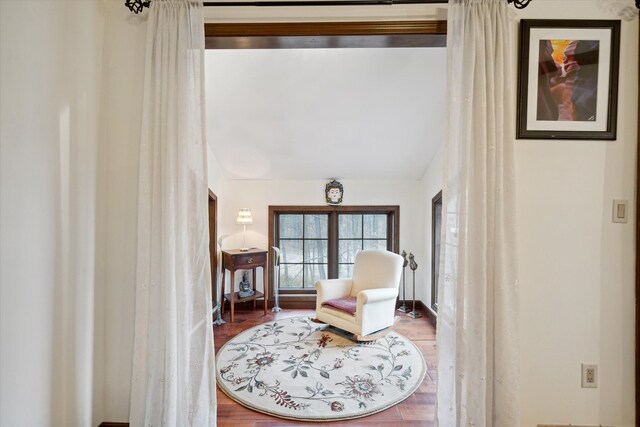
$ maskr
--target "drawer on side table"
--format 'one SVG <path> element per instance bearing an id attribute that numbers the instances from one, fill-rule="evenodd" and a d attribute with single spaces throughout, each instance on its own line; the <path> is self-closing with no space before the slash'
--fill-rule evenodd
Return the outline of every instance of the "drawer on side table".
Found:
<path id="1" fill-rule="evenodd" d="M 254 254 L 238 255 L 234 256 L 232 260 L 232 264 L 235 269 L 248 269 L 253 268 L 257 265 L 260 266 L 264 266 L 266 255 L 264 252 L 259 254 Z"/>

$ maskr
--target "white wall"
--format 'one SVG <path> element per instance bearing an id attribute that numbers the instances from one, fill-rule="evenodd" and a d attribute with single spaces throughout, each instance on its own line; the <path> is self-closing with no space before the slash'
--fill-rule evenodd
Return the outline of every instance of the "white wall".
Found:
<path id="1" fill-rule="evenodd" d="M 94 403 L 94 426 L 103 421 L 127 421 L 129 416 L 129 404 L 132 363 L 134 320 L 137 219 L 137 202 L 139 147 L 146 33 L 146 21 L 144 17 L 134 15 L 120 2 L 107 2 L 103 4 L 106 18 L 104 56 L 104 69 L 102 129 L 98 169 L 99 180 L 97 253 L 96 332 L 96 365 L 95 374 L 102 386 L 96 392 Z"/>
<path id="2" fill-rule="evenodd" d="M 429 164 L 422 180 L 423 187 L 422 192 L 423 209 L 424 213 L 422 222 L 423 250 L 423 276 L 422 289 L 423 301 L 430 310 L 432 301 L 431 294 L 431 268 L 432 246 L 432 199 L 443 189 L 443 164 L 444 146 L 442 144 Z"/>
<path id="3" fill-rule="evenodd" d="M 267 249 L 268 241 L 268 205 L 325 205 L 324 191 L 327 180 L 228 180 L 227 185 L 228 200 L 224 211 L 221 215 L 220 234 L 230 234 L 229 238 L 223 242 L 223 249 L 241 247 L 243 240 L 242 227 L 234 223 L 239 209 L 246 207 L 251 209 L 254 223 L 247 227 L 247 245 Z M 412 181 L 386 181 L 342 180 L 344 187 L 344 198 L 343 205 L 400 205 L 400 249 L 415 253 L 418 262 L 423 259 L 422 248 L 421 219 L 423 215 L 421 182 L 416 180 Z M 417 292 L 418 299 L 423 298 L 419 285 L 423 280 L 423 268 L 421 264 L 416 274 Z M 411 274 L 407 278 L 407 297 L 412 297 L 411 284 Z M 262 278 L 259 272 L 257 287 L 261 289 Z"/>
<path id="4" fill-rule="evenodd" d="M 633 20 L 622 22 L 618 132 L 617 141 L 576 141 L 516 140 L 516 176 L 521 298 L 521 389 L 523 426 L 549 423 L 634 426 L 634 221 L 637 131 L 638 63 L 638 18 L 635 10 Z M 623 6 L 633 8 L 632 2 L 570 1 L 537 1 L 519 13 L 522 18 L 618 19 Z M 583 390 L 580 385 L 580 362 L 599 364 L 599 388 Z M 611 222 L 613 198 L 629 200 L 631 209 L 629 224 L 615 224 Z M 514 21 L 512 38 L 516 52 L 517 25 Z"/>
<path id="5" fill-rule="evenodd" d="M 56 1 L 1 1 L 0 5 L 1 181 L 1 250 L 0 255 L 1 293 L 0 424 L 6 426 L 91 425 L 93 334 L 96 175 L 103 19 L 96 2 Z"/>
<path id="6" fill-rule="evenodd" d="M 219 163 L 217 158 L 209 146 L 207 146 L 208 164 L 207 163 L 209 189 L 215 193 L 218 198 L 224 200 L 218 200 L 218 205 L 226 199 L 227 191 L 226 193 L 227 178 Z M 222 209 L 218 206 L 219 211 Z"/>

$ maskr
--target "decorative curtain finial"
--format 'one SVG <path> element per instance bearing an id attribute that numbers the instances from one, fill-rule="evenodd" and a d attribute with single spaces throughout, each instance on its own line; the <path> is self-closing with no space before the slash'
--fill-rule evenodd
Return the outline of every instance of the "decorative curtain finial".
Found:
<path id="1" fill-rule="evenodd" d="M 125 4 L 130 10 L 136 14 L 138 14 L 143 11 L 144 7 L 150 7 L 151 1 L 149 0 L 125 0 Z"/>
<path id="2" fill-rule="evenodd" d="M 528 6 L 531 0 L 507 0 L 509 4 L 510 3 L 513 3 L 516 9 L 522 9 Z"/>

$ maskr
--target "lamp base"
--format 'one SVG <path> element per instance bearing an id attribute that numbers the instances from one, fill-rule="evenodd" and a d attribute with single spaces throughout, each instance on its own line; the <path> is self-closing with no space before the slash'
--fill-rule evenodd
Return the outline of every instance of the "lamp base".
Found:
<path id="1" fill-rule="evenodd" d="M 397 307 L 397 311 L 403 313 L 407 313 L 409 311 L 409 307 L 403 304 L 403 305 L 398 308 Z"/>
<path id="2" fill-rule="evenodd" d="M 212 315 L 213 313 L 213 312 L 217 312 L 217 318 L 213 320 L 213 324 L 218 326 L 222 324 L 226 323 L 222 318 L 220 314 L 221 306 L 222 305 L 218 304 L 212 310 Z"/>
<path id="3" fill-rule="evenodd" d="M 414 318 L 419 318 L 423 316 L 418 312 L 419 311 L 414 310 L 408 313 L 409 318 L 410 317 L 416 319 Z"/>
<path id="4" fill-rule="evenodd" d="M 248 252 L 250 248 L 240 248 L 240 251 L 243 252 Z"/>
<path id="5" fill-rule="evenodd" d="M 274 306 L 272 309 L 272 312 L 280 312 L 281 310 L 282 309 L 278 306 Z"/>

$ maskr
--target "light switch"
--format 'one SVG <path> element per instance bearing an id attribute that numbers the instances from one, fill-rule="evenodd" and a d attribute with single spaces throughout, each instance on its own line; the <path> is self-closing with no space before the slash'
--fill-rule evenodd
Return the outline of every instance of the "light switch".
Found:
<path id="1" fill-rule="evenodd" d="M 627 223 L 628 219 L 628 200 L 613 200 L 613 216 L 612 221 L 615 223 Z"/>

